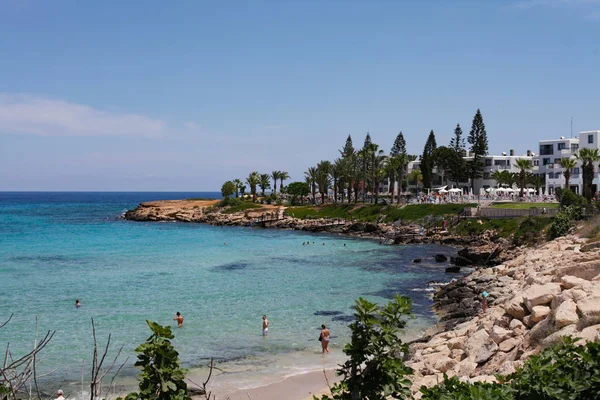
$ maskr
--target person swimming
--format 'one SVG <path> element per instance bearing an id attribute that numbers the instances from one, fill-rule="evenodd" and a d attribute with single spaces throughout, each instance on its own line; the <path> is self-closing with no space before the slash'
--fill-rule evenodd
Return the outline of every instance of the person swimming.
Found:
<path id="1" fill-rule="evenodd" d="M 81 307 L 81 304 L 79 299 L 76 299 L 75 306 L 77 308 Z"/>
<path id="2" fill-rule="evenodd" d="M 178 327 L 182 327 L 183 326 L 184 318 L 180 313 L 181 312 L 177 312 L 174 317 L 173 320 L 177 321 Z"/>

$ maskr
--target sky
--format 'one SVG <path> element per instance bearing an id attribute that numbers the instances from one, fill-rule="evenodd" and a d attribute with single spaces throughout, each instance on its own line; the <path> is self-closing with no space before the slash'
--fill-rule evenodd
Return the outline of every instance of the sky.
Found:
<path id="1" fill-rule="evenodd" d="M 481 109 L 489 139 L 490 153 L 535 151 L 539 140 L 571 136 L 571 116 L 574 132 L 600 129 L 600 0 L 420 0 L 344 1 L 340 0 L 150 1 L 0 0 L 0 190 L 113 191 L 218 191 L 225 180 L 245 177 L 252 171 L 286 170 L 293 180 L 303 180 L 303 172 L 321 160 L 337 158 L 349 134 L 360 148 L 367 133 L 387 153 L 400 130 L 405 136 L 409 153 L 420 154 L 431 129 L 435 132 L 438 145 L 447 145 L 458 122 L 467 135 L 476 109 Z"/>

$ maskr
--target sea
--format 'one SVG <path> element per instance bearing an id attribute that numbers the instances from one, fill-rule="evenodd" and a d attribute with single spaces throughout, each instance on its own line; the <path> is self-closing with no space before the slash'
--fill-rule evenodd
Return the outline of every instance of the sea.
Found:
<path id="1" fill-rule="evenodd" d="M 437 321 L 431 311 L 431 281 L 443 282 L 451 279 L 433 259 L 434 254 L 455 255 L 455 248 L 433 245 L 380 245 L 377 240 L 352 238 L 329 234 L 244 227 L 216 227 L 197 223 L 134 222 L 123 219 L 123 213 L 144 201 L 195 198 L 220 198 L 217 192 L 0 192 L 0 324 L 12 317 L 0 331 L 0 353 L 3 361 L 7 346 L 15 358 L 31 350 L 35 340 L 50 332 L 54 335 L 38 358 L 38 378 L 52 391 L 61 386 L 74 399 L 84 396 L 91 369 L 93 350 L 92 319 L 101 354 L 110 335 L 109 351 L 104 366 L 108 367 L 121 348 L 120 357 L 103 383 L 108 384 L 118 366 L 124 364 L 113 384 L 113 390 L 128 390 L 136 385 L 135 348 L 151 335 L 146 320 L 173 327 L 175 338 L 171 341 L 179 353 L 182 365 L 200 380 L 207 372 L 207 366 L 212 358 L 216 367 L 210 386 L 216 394 L 268 384 L 289 376 L 336 366 L 344 360 L 343 346 L 349 341 L 354 302 L 359 296 L 383 305 L 396 294 L 407 295 L 414 303 L 414 315 L 405 331 L 406 338 L 416 337 Z M 332 332 L 332 354 L 322 355 L 318 340 L 320 324 L 326 324 Z M 261 336 L 262 315 L 266 315 L 271 323 L 268 336 Z M 173 318 L 177 311 L 185 317 L 184 327 L 178 329 Z M 75 308 L 75 299 L 80 299 L 82 307 Z M 414 258 L 422 258 L 422 263 L 412 263 Z"/>

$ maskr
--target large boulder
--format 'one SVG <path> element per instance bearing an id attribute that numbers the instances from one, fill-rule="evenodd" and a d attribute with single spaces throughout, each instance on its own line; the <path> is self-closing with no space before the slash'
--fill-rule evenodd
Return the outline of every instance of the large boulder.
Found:
<path id="1" fill-rule="evenodd" d="M 510 330 L 505 329 L 499 326 L 493 326 L 490 333 L 490 338 L 497 344 L 498 344 L 511 337 L 515 334 Z"/>
<path id="2" fill-rule="evenodd" d="M 560 304 L 555 310 L 554 319 L 554 323 L 557 328 L 562 328 L 569 325 L 577 323 L 579 321 L 579 317 L 577 313 L 577 304 L 573 300 L 569 299 Z"/>
<path id="3" fill-rule="evenodd" d="M 574 276 L 566 275 L 562 277 L 561 278 L 561 285 L 566 289 L 572 289 L 572 288 L 584 285 L 588 281 L 584 279 L 576 277 Z"/>
<path id="4" fill-rule="evenodd" d="M 546 306 L 534 306 L 532 310 L 530 318 L 530 321 L 534 324 L 535 324 L 546 318 L 550 313 L 550 307 Z"/>
<path id="5" fill-rule="evenodd" d="M 514 348 L 519 342 L 519 340 L 515 338 L 508 338 L 508 339 L 504 341 L 499 344 L 499 350 L 503 352 L 508 352 Z"/>
<path id="6" fill-rule="evenodd" d="M 574 336 L 578 333 L 577 329 L 575 325 L 568 325 L 560 330 L 549 335 L 542 340 L 542 346 L 547 347 L 551 346 L 555 344 L 559 341 L 561 337 L 566 336 Z"/>
<path id="7" fill-rule="evenodd" d="M 449 370 L 451 370 L 458 363 L 455 360 L 446 356 L 439 356 L 441 357 L 436 357 L 436 359 L 433 363 L 432 368 L 440 372 L 445 373 Z"/>
<path id="8" fill-rule="evenodd" d="M 590 296 L 585 298 L 578 300 L 577 303 L 577 308 L 581 314 L 582 318 L 584 318 L 588 323 L 592 323 L 600 321 L 600 296 Z"/>
<path id="9" fill-rule="evenodd" d="M 600 341 L 600 324 L 597 325 L 589 326 L 585 328 L 580 332 L 575 335 L 578 337 L 584 340 L 579 343 L 582 344 L 585 340 L 585 342 Z"/>
<path id="10" fill-rule="evenodd" d="M 524 292 L 523 297 L 526 306 L 531 312 L 534 306 L 550 304 L 555 295 L 561 293 L 561 285 L 557 283 L 548 283 L 543 285 L 534 285 L 529 288 Z"/>
<path id="11" fill-rule="evenodd" d="M 474 362 L 478 364 L 484 363 L 490 359 L 497 351 L 499 347 L 494 341 L 490 339 L 485 342 L 482 347 L 480 347 L 475 356 Z"/>
<path id="12" fill-rule="evenodd" d="M 521 320 L 525 317 L 526 313 L 523 302 L 523 294 L 519 293 L 512 298 L 506 305 L 506 312 L 514 318 Z"/>

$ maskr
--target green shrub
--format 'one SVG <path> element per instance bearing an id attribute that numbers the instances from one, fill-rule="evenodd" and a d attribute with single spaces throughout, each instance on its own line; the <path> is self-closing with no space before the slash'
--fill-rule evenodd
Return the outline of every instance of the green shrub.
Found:
<path id="1" fill-rule="evenodd" d="M 242 205 L 242 200 L 238 198 L 228 198 L 226 197 L 218 203 L 218 206 L 222 207 L 231 206 L 229 207 L 239 206 L 241 203 Z"/>
<path id="2" fill-rule="evenodd" d="M 185 370 L 181 368 L 178 353 L 174 348 L 169 340 L 174 338 L 170 327 L 145 320 L 152 331 L 152 335 L 134 350 L 138 353 L 138 360 L 134 366 L 141 368 L 139 386 L 140 392 L 128 394 L 124 400 L 192 400 L 185 379 Z"/>
<path id="3" fill-rule="evenodd" d="M 515 392 L 515 400 L 537 399 L 544 400 L 600 400 L 600 342 L 589 342 L 583 346 L 576 346 L 574 339 L 566 337 L 558 345 L 530 358 L 523 367 L 508 377 Z"/>
<path id="4" fill-rule="evenodd" d="M 564 206 L 561 210 L 554 218 L 552 223 L 548 231 L 548 235 L 549 239 L 553 239 L 559 237 L 567 235 L 570 230 L 574 225 L 574 221 L 575 221 L 581 218 L 581 211 L 579 206 Z"/>
<path id="5" fill-rule="evenodd" d="M 544 231 L 552 220 L 546 217 L 525 217 L 520 223 L 513 237 L 513 244 L 518 246 L 525 245 L 531 245 L 539 242 L 544 239 Z"/>
<path id="6" fill-rule="evenodd" d="M 556 196 L 560 203 L 562 207 L 571 206 L 578 206 L 580 207 L 588 203 L 587 202 L 586 199 L 582 196 L 575 193 L 568 189 L 564 189 L 558 188 L 556 191 Z"/>
<path id="7" fill-rule="evenodd" d="M 322 396 L 321 400 L 343 400 L 357 399 L 384 400 L 388 398 L 409 398 L 411 382 L 408 378 L 414 371 L 405 365 L 399 354 L 408 352 L 408 346 L 402 342 L 399 336 L 406 323 L 403 318 L 409 315 L 412 308 L 411 300 L 406 297 L 397 295 L 394 299 L 382 308 L 362 298 L 358 299 L 354 307 L 356 320 L 350 324 L 352 334 L 350 343 L 346 345 L 343 351 L 349 358 L 338 370 L 338 374 L 343 375 L 342 381 L 331 388 L 333 398 L 326 395 Z M 315 395 L 312 399 L 318 399 Z"/>
<path id="8" fill-rule="evenodd" d="M 480 382 L 473 384 L 461 381 L 456 377 L 449 378 L 444 373 L 444 381 L 438 385 L 430 388 L 423 386 L 419 389 L 422 394 L 422 400 L 510 400 L 514 400 L 513 391 L 510 386 L 497 383 L 488 383 Z"/>

